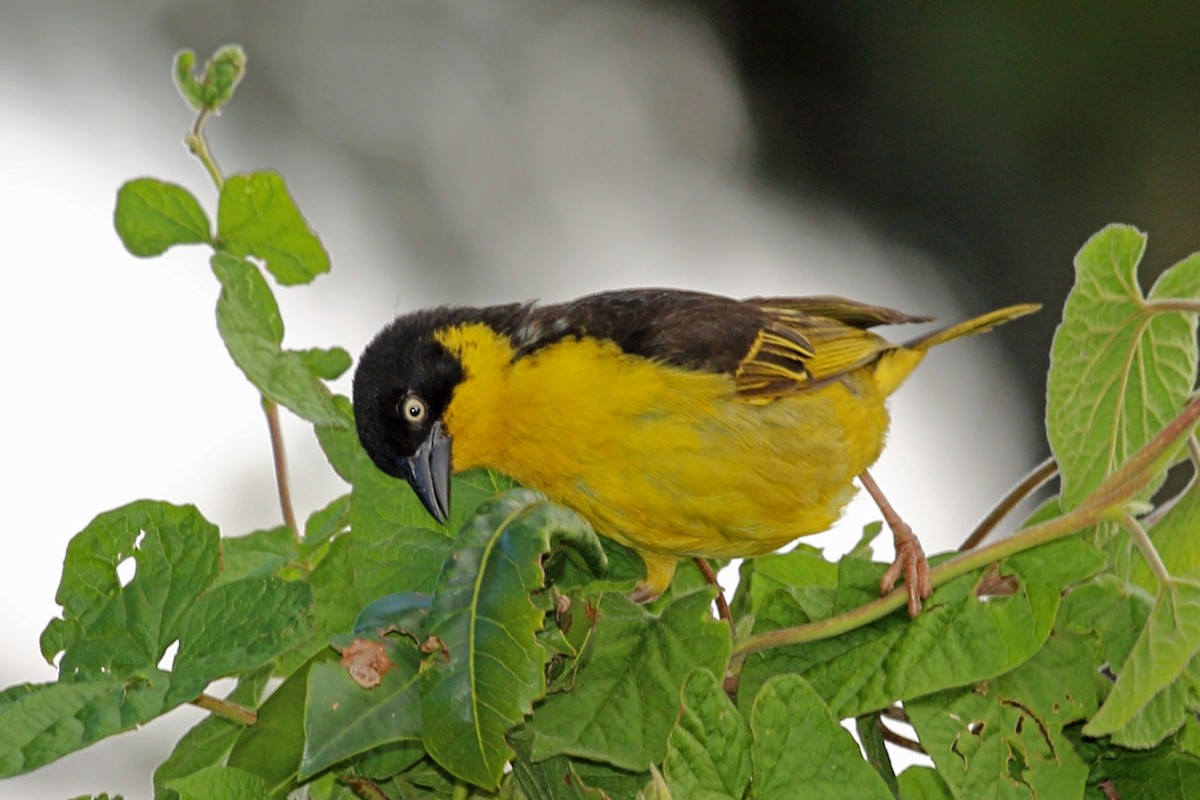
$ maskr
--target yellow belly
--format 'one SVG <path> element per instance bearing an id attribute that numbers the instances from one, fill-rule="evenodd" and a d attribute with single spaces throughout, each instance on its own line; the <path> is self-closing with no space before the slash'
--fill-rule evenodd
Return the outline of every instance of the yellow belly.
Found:
<path id="1" fill-rule="evenodd" d="M 867 370 L 817 388 L 756 406 L 736 397 L 730 377 L 668 367 L 624 354 L 614 344 L 591 340 L 563 342 L 514 361 L 484 350 L 508 347 L 506 342 L 471 337 L 469 328 L 443 341 L 462 358 L 468 377 L 458 388 L 444 418 L 452 437 L 455 472 L 485 465 L 583 513 L 601 533 L 646 553 L 668 556 L 748 556 L 769 552 L 799 537 L 829 528 L 853 494 L 853 479 L 873 463 L 881 451 L 888 421 L 883 398 Z"/>

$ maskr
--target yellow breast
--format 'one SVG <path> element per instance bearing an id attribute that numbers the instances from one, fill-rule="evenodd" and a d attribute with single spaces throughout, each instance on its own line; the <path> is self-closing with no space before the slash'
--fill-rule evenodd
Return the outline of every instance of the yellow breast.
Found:
<path id="1" fill-rule="evenodd" d="M 626 354 L 610 341 L 568 339 L 517 359 L 508 341 L 482 325 L 468 325 L 445 330 L 438 339 L 462 362 L 466 376 L 455 392 L 443 419 L 452 437 L 455 472 L 481 466 L 497 470 L 581 512 L 602 533 L 642 551 L 667 555 L 746 556 L 769 552 L 803 535 L 828 529 L 853 493 L 853 479 L 879 457 L 888 423 L 883 397 L 868 368 L 822 386 L 756 406 L 737 397 L 731 377 L 673 367 Z"/>

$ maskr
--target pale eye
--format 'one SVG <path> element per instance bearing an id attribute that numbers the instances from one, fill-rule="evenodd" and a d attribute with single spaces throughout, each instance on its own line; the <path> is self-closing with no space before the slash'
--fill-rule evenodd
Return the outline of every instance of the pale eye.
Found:
<path id="1" fill-rule="evenodd" d="M 424 420 L 427 413 L 427 407 L 423 400 L 412 394 L 408 394 L 397 404 L 397 410 L 400 416 L 411 424 L 417 424 Z"/>

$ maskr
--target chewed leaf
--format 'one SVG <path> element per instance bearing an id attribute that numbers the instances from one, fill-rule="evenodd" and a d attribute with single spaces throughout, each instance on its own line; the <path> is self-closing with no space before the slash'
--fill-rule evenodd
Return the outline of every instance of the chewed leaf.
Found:
<path id="1" fill-rule="evenodd" d="M 205 243 L 211 239 L 210 222 L 202 207 L 193 195 L 181 186 L 149 178 L 143 178 L 126 182 L 118 192 L 114 218 L 115 228 L 127 250 L 137 257 L 158 256 L 174 245 Z"/>
<path id="2" fill-rule="evenodd" d="M 1172 299 L 1194 300 L 1200 296 L 1200 255 L 1193 255 L 1162 274 L 1147 300 L 1139 286 L 1137 272 L 1147 237 L 1132 227 L 1112 225 L 1093 236 L 1076 256 L 1076 283 L 1067 300 L 1062 320 L 1053 342 L 1048 383 L 1047 433 L 1062 474 L 1063 507 L 1069 510 L 1176 416 L 1196 381 L 1196 314 L 1160 311 L 1153 304 Z M 1161 476 L 1144 491 L 1147 498 L 1161 483 Z"/>

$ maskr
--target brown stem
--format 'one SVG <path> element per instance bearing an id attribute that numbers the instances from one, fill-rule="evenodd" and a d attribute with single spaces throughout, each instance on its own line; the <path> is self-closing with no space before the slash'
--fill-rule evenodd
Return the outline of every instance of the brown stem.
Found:
<path id="1" fill-rule="evenodd" d="M 718 592 L 716 598 L 719 619 L 726 621 L 732 629 L 732 620 L 729 607 L 722 588 L 718 582 L 716 575 L 711 566 L 705 558 L 701 557 L 694 557 L 693 560 L 696 564 L 705 578 L 707 582 L 717 587 Z"/>
<path id="2" fill-rule="evenodd" d="M 995 505 L 958 548 L 959 552 L 970 550 L 978 546 L 1013 509 L 1058 474 L 1057 461 L 1051 456 L 1038 465 L 1015 486 Z"/>
<path id="3" fill-rule="evenodd" d="M 191 703 L 212 713 L 248 726 L 256 724 L 258 719 L 256 711 L 230 701 L 205 694 L 201 694 L 193 699 Z"/>
<path id="4" fill-rule="evenodd" d="M 890 743 L 904 748 L 919 754 L 927 755 L 925 748 L 918 742 L 893 731 L 885 726 L 880 720 L 879 725 L 883 738 Z"/>
<path id="5" fill-rule="evenodd" d="M 287 467 L 285 448 L 277 404 L 264 396 L 262 400 L 262 406 L 267 419 L 272 450 L 277 489 L 283 518 L 285 523 L 291 530 L 295 539 L 300 541 L 300 531 L 295 514 L 291 496 L 289 475 Z"/>

